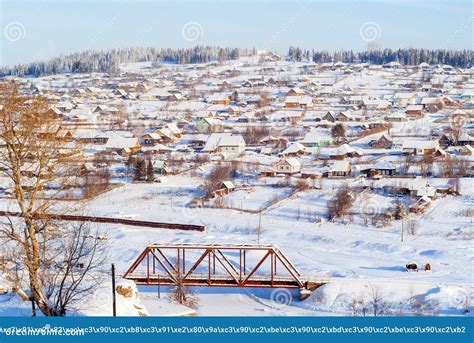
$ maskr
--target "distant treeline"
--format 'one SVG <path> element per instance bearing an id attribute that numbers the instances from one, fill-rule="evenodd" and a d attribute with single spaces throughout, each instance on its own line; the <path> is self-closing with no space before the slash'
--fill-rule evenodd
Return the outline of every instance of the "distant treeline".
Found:
<path id="1" fill-rule="evenodd" d="M 331 52 L 327 51 L 303 50 L 297 47 L 290 47 L 287 56 L 288 60 L 293 61 L 312 61 L 318 63 L 336 62 L 353 63 L 361 63 L 384 64 L 390 62 L 396 61 L 403 65 L 416 65 L 425 62 L 431 65 L 440 64 L 446 64 L 454 67 L 469 68 L 473 65 L 473 60 L 474 54 L 473 50 L 450 50 L 438 49 L 434 50 L 424 49 L 400 49 L 396 50 L 388 49 L 377 49 L 368 51 L 356 52 L 351 50 Z"/>
<path id="2" fill-rule="evenodd" d="M 256 55 L 256 49 L 245 49 L 198 46 L 193 48 L 169 49 L 147 47 L 127 48 L 104 50 L 90 50 L 57 57 L 47 61 L 20 64 L 12 67 L 0 67 L 0 77 L 7 76 L 41 76 L 68 73 L 84 73 L 99 72 L 114 73 L 118 71 L 119 63 L 146 62 L 163 62 L 180 64 L 191 63 L 204 63 L 217 60 L 233 60 L 238 59 L 240 55 Z M 456 67 L 468 68 L 473 66 L 474 51 L 470 50 L 456 50 L 402 49 L 395 50 L 389 49 L 354 52 L 352 50 L 331 52 L 327 51 L 303 50 L 297 47 L 290 47 L 286 58 L 291 61 L 312 61 L 318 63 L 335 62 L 384 64 L 395 60 L 404 65 L 416 65 L 423 62 L 430 64 L 446 64 Z"/>
<path id="3" fill-rule="evenodd" d="M 166 49 L 146 47 L 144 48 L 126 48 L 94 51 L 92 50 L 60 56 L 44 62 L 36 62 L 25 64 L 21 64 L 11 67 L 4 67 L 0 69 L 0 76 L 23 76 L 27 75 L 38 76 L 51 75 L 65 73 L 81 73 L 102 72 L 113 73 L 118 71 L 118 67 L 120 63 L 140 62 L 160 62 L 177 63 L 181 64 L 186 63 L 203 63 L 215 60 L 229 60 L 238 59 L 242 50 L 233 48 L 226 48 L 202 46 L 197 46 L 193 48 L 173 49 Z"/>

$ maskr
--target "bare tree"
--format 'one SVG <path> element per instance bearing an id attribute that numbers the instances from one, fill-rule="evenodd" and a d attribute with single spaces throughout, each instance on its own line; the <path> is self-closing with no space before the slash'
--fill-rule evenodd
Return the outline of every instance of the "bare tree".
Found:
<path id="1" fill-rule="evenodd" d="M 352 313 L 353 316 L 356 316 L 360 314 L 364 316 L 366 316 L 368 312 L 366 300 L 364 296 L 364 294 L 360 294 L 356 297 L 354 295 L 351 300 L 350 306 Z"/>
<path id="2" fill-rule="evenodd" d="M 7 256 L 14 267 L 8 271 L 12 276 L 10 280 L 18 294 L 25 299 L 31 298 L 45 316 L 63 315 L 69 307 L 87 276 L 94 268 L 97 256 L 94 252 L 98 247 L 95 242 L 92 246 L 81 238 L 84 234 L 83 228 L 75 229 L 63 223 L 51 220 L 49 213 L 57 214 L 69 210 L 65 205 L 57 206 L 70 185 L 76 185 L 81 157 L 81 149 L 76 145 L 72 146 L 66 139 L 65 131 L 56 117 L 49 114 L 49 105 L 45 98 L 38 96 L 26 96 L 21 93 L 18 84 L 9 82 L 0 84 L 0 175 L 9 179 L 12 185 L 13 202 L 19 213 L 13 217 L 6 217 L 0 223 L 0 245 L 10 252 Z M 76 273 L 76 263 L 83 259 L 86 267 Z"/>
<path id="3" fill-rule="evenodd" d="M 418 231 L 419 224 L 417 220 L 409 220 L 407 223 L 407 230 L 410 235 L 416 235 Z"/>
<path id="4" fill-rule="evenodd" d="M 66 226 L 62 225 L 58 228 L 56 235 L 48 246 L 49 250 L 49 259 L 55 262 L 49 266 L 49 270 L 43 274 L 44 278 L 44 288 L 50 304 L 54 311 L 54 315 L 64 315 L 68 312 L 81 309 L 81 300 L 90 295 L 101 285 L 104 280 L 103 268 L 106 256 L 105 251 L 106 240 L 100 234 L 98 230 L 94 230 L 85 223 L 81 222 Z M 57 236 L 58 232 L 62 236 Z"/>
<path id="5" fill-rule="evenodd" d="M 117 112 L 116 117 L 114 121 L 113 122 L 113 127 L 117 126 L 120 130 L 121 129 L 123 128 L 125 123 L 129 118 L 129 116 L 127 106 L 125 103 L 121 103 L 116 106 Z"/>
<path id="6" fill-rule="evenodd" d="M 460 194 L 461 190 L 461 185 L 460 178 L 458 177 L 454 178 L 453 178 L 448 181 L 448 184 L 451 186 L 453 194 L 458 195 Z"/>
<path id="7" fill-rule="evenodd" d="M 256 144 L 264 137 L 269 135 L 271 131 L 270 127 L 268 126 L 263 125 L 259 125 L 257 126 L 247 126 L 245 131 L 243 134 L 244 139 L 247 144 Z"/>
<path id="8" fill-rule="evenodd" d="M 431 176 L 433 171 L 433 169 L 434 157 L 429 155 L 424 155 L 420 162 L 420 172 L 423 177 Z"/>
<path id="9" fill-rule="evenodd" d="M 469 160 L 462 158 L 457 158 L 453 156 L 449 156 L 444 159 L 438 163 L 439 170 L 442 177 L 449 178 L 458 178 L 466 176 L 469 172 L 470 168 L 470 164 Z"/>
<path id="10" fill-rule="evenodd" d="M 213 192 L 217 190 L 222 184 L 222 182 L 228 180 L 234 176 L 236 172 L 238 165 L 234 163 L 218 163 L 214 168 L 209 174 L 203 186 L 205 192 L 207 197 L 212 197 Z"/>
<path id="11" fill-rule="evenodd" d="M 179 271 L 174 274 L 175 283 L 171 290 L 170 298 L 174 301 L 185 306 L 192 308 L 196 308 L 198 304 L 198 300 L 193 294 L 190 288 L 186 287 L 184 284 L 184 277 Z"/>
<path id="12" fill-rule="evenodd" d="M 436 305 L 432 301 L 426 300 L 421 297 L 414 294 L 413 290 L 410 290 L 410 296 L 408 300 L 408 303 L 412 314 L 416 316 L 434 315 L 436 312 Z"/>
<path id="13" fill-rule="evenodd" d="M 410 166 L 413 164 L 413 156 L 410 154 L 406 154 L 404 158 L 402 162 L 401 161 L 402 173 L 406 175 L 407 175 L 409 171 Z"/>
<path id="14" fill-rule="evenodd" d="M 328 200 L 327 211 L 329 220 L 334 220 L 335 218 L 342 217 L 348 213 L 354 202 L 354 197 L 351 188 L 347 185 L 342 185 L 338 190 L 332 199 Z"/>
<path id="15" fill-rule="evenodd" d="M 385 313 L 387 305 L 383 298 L 383 294 L 382 293 L 378 287 L 372 286 L 369 293 L 369 304 L 370 304 L 372 308 L 372 312 L 373 316 L 379 316 Z"/>

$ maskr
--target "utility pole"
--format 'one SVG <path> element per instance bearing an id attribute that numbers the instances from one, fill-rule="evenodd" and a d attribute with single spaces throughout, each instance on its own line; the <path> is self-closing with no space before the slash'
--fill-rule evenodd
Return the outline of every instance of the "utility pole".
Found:
<path id="1" fill-rule="evenodd" d="M 115 282 L 115 268 L 114 264 L 111 265 L 112 271 L 112 288 L 113 312 L 113 317 L 116 317 L 116 299 Z"/>

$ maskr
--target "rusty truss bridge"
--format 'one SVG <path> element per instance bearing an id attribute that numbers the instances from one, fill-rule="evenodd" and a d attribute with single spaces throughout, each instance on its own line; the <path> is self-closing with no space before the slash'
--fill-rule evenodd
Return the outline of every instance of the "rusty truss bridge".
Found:
<path id="1" fill-rule="evenodd" d="M 242 287 L 285 288 L 296 288 L 312 290 L 330 281 L 326 278 L 310 278 L 303 276 L 276 245 L 245 245 L 223 244 L 155 244 L 146 247 L 122 277 L 133 281 L 139 285 L 173 286 L 179 283 L 186 286 Z"/>

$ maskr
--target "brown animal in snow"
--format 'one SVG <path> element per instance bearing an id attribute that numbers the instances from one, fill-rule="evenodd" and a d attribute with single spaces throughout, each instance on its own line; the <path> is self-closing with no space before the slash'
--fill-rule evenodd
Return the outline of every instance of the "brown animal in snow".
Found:
<path id="1" fill-rule="evenodd" d="M 407 271 L 418 271 L 418 268 L 416 263 L 410 263 L 405 265 L 407 266 L 406 267 Z"/>
<path id="2" fill-rule="evenodd" d="M 424 267 L 425 271 L 431 271 L 431 265 L 428 263 L 426 263 L 425 268 Z"/>

